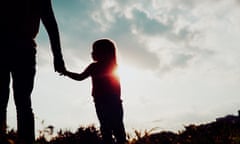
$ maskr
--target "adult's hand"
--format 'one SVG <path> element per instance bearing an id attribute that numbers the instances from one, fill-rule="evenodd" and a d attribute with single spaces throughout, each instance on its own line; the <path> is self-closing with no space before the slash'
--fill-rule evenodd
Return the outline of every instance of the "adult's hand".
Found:
<path id="1" fill-rule="evenodd" d="M 55 71 L 61 74 L 65 72 L 66 71 L 65 64 L 62 58 L 54 58 L 54 67 Z"/>

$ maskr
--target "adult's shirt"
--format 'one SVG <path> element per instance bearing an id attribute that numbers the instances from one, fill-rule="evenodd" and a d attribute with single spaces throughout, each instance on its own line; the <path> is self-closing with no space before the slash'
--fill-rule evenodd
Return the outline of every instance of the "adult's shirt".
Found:
<path id="1" fill-rule="evenodd" d="M 50 39 L 52 51 L 54 56 L 61 59 L 62 56 L 61 53 L 60 41 L 57 24 L 53 13 L 51 4 L 51 0 L 2 0 L 0 6 L 0 18 L 1 22 L 0 23 L 0 61 L 4 61 L 3 58 L 15 59 L 16 61 L 16 56 L 20 58 L 20 56 L 35 52 L 36 42 L 35 44 L 35 39 L 39 31 L 40 21 L 42 21 L 48 33 Z"/>

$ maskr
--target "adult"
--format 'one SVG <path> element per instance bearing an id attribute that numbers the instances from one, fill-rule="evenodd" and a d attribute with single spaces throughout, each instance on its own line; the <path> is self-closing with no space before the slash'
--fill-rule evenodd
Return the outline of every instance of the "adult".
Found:
<path id="1" fill-rule="evenodd" d="M 61 73 L 65 71 L 65 67 L 62 55 L 58 28 L 52 7 L 51 0 L 5 0 L 1 2 L 0 11 L 0 17 L 1 21 L 0 26 L 0 139 L 6 132 L 7 123 L 6 125 L 7 106 L 9 97 L 10 85 L 10 79 L 12 79 L 12 84 L 15 106 L 16 104 L 17 118 L 17 128 L 19 140 L 19 143 L 28 144 L 32 144 L 35 138 L 34 117 L 31 102 L 31 95 L 34 84 L 34 80 L 36 69 L 35 70 L 36 60 L 36 46 L 35 39 L 39 30 L 40 22 L 41 20 L 48 34 L 50 41 L 54 64 L 55 71 Z"/>

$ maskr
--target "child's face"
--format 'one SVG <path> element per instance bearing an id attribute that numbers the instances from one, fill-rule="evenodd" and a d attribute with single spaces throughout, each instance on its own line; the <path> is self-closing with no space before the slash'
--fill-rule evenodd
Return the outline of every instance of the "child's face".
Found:
<path id="1" fill-rule="evenodd" d="M 96 61 L 97 61 L 97 57 L 95 52 L 93 51 L 91 54 L 93 60 Z"/>

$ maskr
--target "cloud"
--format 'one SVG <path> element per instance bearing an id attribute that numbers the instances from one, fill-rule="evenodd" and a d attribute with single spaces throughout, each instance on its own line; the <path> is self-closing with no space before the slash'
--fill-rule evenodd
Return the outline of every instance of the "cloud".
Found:
<path id="1" fill-rule="evenodd" d="M 129 63 L 138 67 L 142 67 L 144 68 L 151 69 L 158 66 L 159 61 L 157 55 L 149 51 L 145 48 L 145 44 L 141 42 L 138 38 L 133 32 L 134 25 L 138 19 L 134 20 L 129 19 L 125 16 L 116 3 L 107 3 L 110 1 L 104 1 L 101 3 L 97 1 L 91 1 L 88 9 L 88 13 L 84 12 L 85 16 L 81 15 L 77 17 L 70 14 L 66 19 L 60 16 L 60 28 L 63 28 L 62 32 L 64 36 L 63 42 L 70 48 L 75 51 L 82 52 L 79 57 L 86 58 L 83 54 L 88 55 L 92 42 L 97 39 L 103 37 L 111 38 L 116 41 L 116 42 L 122 55 L 127 57 L 123 59 L 127 59 Z M 78 13 L 82 13 L 80 8 Z M 85 48 L 88 47 L 88 49 Z"/>
<path id="2" fill-rule="evenodd" d="M 54 1 L 54 7 L 60 30 L 64 51 L 72 52 L 72 56 L 84 61 L 89 60 L 89 56 L 91 49 L 91 45 L 94 40 L 104 37 L 111 38 L 117 43 L 121 57 L 131 65 L 139 68 L 146 69 L 169 72 L 175 69 L 190 69 L 192 65 L 208 63 L 208 59 L 215 56 L 220 52 L 222 52 L 225 47 L 218 48 L 218 42 L 221 36 L 219 35 L 213 37 L 214 34 L 218 34 L 219 28 L 225 24 L 229 28 L 231 27 L 230 23 L 235 25 L 239 24 L 239 20 L 235 19 L 239 16 L 234 0 L 227 1 L 205 0 L 201 1 L 193 0 L 177 0 L 173 2 L 169 1 L 146 0 L 138 1 L 130 1 L 124 0 L 120 1 L 114 0 L 102 0 L 104 1 L 91 0 L 87 2 L 83 0 L 74 0 L 70 2 L 60 1 Z M 224 41 L 230 41 L 228 37 Z M 234 30 L 230 30 L 233 34 Z M 234 29 L 237 30 L 236 25 Z"/>
<path id="3" fill-rule="evenodd" d="M 213 67 L 217 61 L 210 61 L 213 59 L 217 60 L 224 61 L 224 57 L 218 57 L 222 55 L 235 55 L 233 52 L 228 50 L 230 46 L 237 45 L 233 44 L 234 36 L 237 37 L 236 31 L 240 30 L 235 26 L 238 22 L 239 12 L 234 4 L 234 1 L 204 1 L 198 2 L 193 0 L 192 3 L 186 3 L 189 1 L 181 1 L 183 3 L 179 3 L 180 1 L 177 1 L 168 6 L 166 3 L 161 6 L 156 6 L 157 9 L 154 11 L 159 11 L 159 15 L 152 16 L 157 19 L 161 14 L 161 9 L 168 9 L 164 12 L 167 16 L 168 24 L 171 25 L 164 34 L 157 37 L 152 35 L 148 36 L 146 33 L 142 33 L 147 41 L 154 40 L 155 38 L 155 43 L 158 43 L 160 46 L 152 48 L 161 58 L 160 72 L 167 72 L 171 71 L 175 69 L 184 68 L 192 68 L 193 65 L 201 64 L 206 65 L 211 64 Z M 226 37 L 222 35 L 231 35 L 230 37 Z M 225 30 L 229 30 L 230 34 Z M 165 6 L 168 8 L 163 8 Z"/>
<path id="4" fill-rule="evenodd" d="M 73 56 L 78 56 L 81 60 L 86 59 L 89 55 L 91 48 L 91 43 L 95 40 L 102 37 L 106 37 L 111 38 L 117 42 L 120 51 L 122 56 L 126 56 L 126 60 L 132 65 L 148 69 L 153 69 L 159 66 L 159 60 L 157 55 L 146 48 L 146 43 L 142 42 L 135 30 L 142 31 L 142 33 L 151 35 L 152 34 L 166 31 L 167 25 L 161 24 L 157 20 L 149 18 L 147 14 L 143 11 L 137 8 L 136 7 L 136 2 L 121 1 L 121 3 L 114 1 L 104 0 L 106 1 L 96 1 L 92 0 L 87 3 L 83 1 L 76 1 L 76 0 L 69 3 L 65 3 L 64 1 L 59 1 L 54 3 L 54 7 L 59 26 L 60 31 L 61 35 L 62 45 L 65 51 L 67 49 L 73 53 Z M 126 14 L 129 8 L 132 9 L 131 14 L 135 16 L 131 20 Z M 160 25 L 163 28 L 159 28 Z M 44 34 L 40 34 L 40 38 L 41 36 Z"/>
<path id="5" fill-rule="evenodd" d="M 152 35 L 160 35 L 165 33 L 169 31 L 170 30 L 172 25 L 165 24 L 158 21 L 156 20 L 158 19 L 154 19 L 147 17 L 147 14 L 142 11 L 136 10 L 137 9 L 133 10 L 134 20 L 134 25 L 135 29 L 136 29 L 141 32 L 145 34 Z"/>

